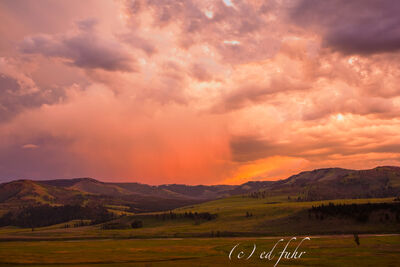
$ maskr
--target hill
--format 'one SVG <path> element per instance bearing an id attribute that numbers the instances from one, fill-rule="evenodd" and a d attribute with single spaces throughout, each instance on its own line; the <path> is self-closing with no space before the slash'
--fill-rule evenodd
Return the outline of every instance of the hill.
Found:
<path id="1" fill-rule="evenodd" d="M 400 167 L 384 166 L 368 170 L 351 170 L 336 168 L 319 169 L 298 174 L 272 184 L 266 190 L 274 194 L 286 194 L 296 196 L 299 200 L 308 201 L 349 198 L 377 198 L 398 196 L 400 193 Z"/>
<path id="2" fill-rule="evenodd" d="M 248 195 L 255 198 L 264 198 L 268 196 L 283 196 L 298 201 L 308 201 L 353 198 L 370 198 L 395 197 L 400 195 L 400 167 L 385 166 L 367 170 L 352 170 L 337 168 L 328 168 L 302 172 L 286 179 L 275 181 L 252 181 L 239 185 L 195 185 L 171 184 L 155 186 L 137 183 L 108 183 L 89 178 L 62 179 L 41 181 L 21 180 L 0 184 L 0 209 L 6 210 L 23 206 L 38 204 L 60 205 L 71 204 L 85 205 L 90 204 L 107 205 L 132 212 L 142 212 L 168 210 L 183 206 L 236 195 Z"/>

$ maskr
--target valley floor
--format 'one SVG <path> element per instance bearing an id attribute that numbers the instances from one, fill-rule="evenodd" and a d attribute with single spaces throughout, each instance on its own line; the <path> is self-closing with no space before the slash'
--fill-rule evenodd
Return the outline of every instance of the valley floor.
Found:
<path id="1" fill-rule="evenodd" d="M 195 220 L 183 217 L 171 219 L 162 219 L 161 212 L 159 218 L 155 217 L 156 213 L 120 217 L 116 222 L 130 226 L 132 220 L 139 220 L 143 221 L 143 227 L 135 229 L 134 228 L 105 230 L 99 225 L 77 227 L 72 226 L 78 222 L 69 222 L 70 227 L 66 228 L 65 223 L 32 229 L 28 228 L 0 227 L 0 241 L 59 240 L 122 238 L 128 239 L 137 238 L 168 238 L 175 237 L 179 238 L 214 237 L 243 237 L 276 236 L 346 234 L 381 234 L 400 233 L 400 223 L 395 214 L 385 213 L 371 215 L 367 222 L 359 222 L 351 218 L 331 217 L 317 218 L 307 211 L 314 206 L 326 205 L 330 203 L 341 204 L 386 203 L 395 203 L 392 198 L 362 199 L 349 199 L 324 201 L 304 202 L 289 201 L 283 197 L 277 197 L 265 199 L 259 199 L 236 196 L 185 207 L 174 210 L 174 214 L 195 213 L 206 212 L 217 215 L 215 219 L 209 220 Z"/>
<path id="2" fill-rule="evenodd" d="M 253 198 L 237 196 L 176 209 L 172 212 L 176 214 L 207 212 L 218 215 L 214 219 L 197 221 L 184 216 L 171 219 L 163 218 L 162 213 L 142 214 L 121 217 L 115 221 L 122 224 L 138 219 L 143 220 L 143 227 L 139 228 L 105 230 L 99 225 L 94 225 L 75 227 L 65 227 L 65 223 L 33 229 L 10 227 L 0 227 L 0 266 L 181 266 L 274 266 L 287 241 L 294 236 L 300 237 L 289 245 L 287 251 L 293 252 L 301 237 L 308 236 L 312 238 L 302 243 L 297 252 L 305 251 L 300 258 L 280 259 L 278 266 L 399 266 L 400 258 L 400 224 L 395 214 L 388 211 L 370 215 L 367 221 L 359 222 L 352 218 L 330 217 L 318 218 L 307 211 L 311 208 L 322 204 L 327 205 L 331 202 L 337 204 L 394 203 L 393 198 L 371 199 L 357 199 L 305 202 L 288 201 L 287 197 L 263 198 Z M 272 254 L 276 254 L 271 260 L 259 258 L 263 250 L 265 256 L 283 236 L 284 241 L 280 242 Z M 237 260 L 238 252 L 243 251 L 245 259 L 254 248 L 254 252 L 248 260 Z M 230 252 L 237 244 L 237 248 L 231 253 L 232 259 L 228 259 Z M 356 244 L 355 236 L 358 232 L 359 245 Z M 72 225 L 77 222 L 68 222 Z"/>

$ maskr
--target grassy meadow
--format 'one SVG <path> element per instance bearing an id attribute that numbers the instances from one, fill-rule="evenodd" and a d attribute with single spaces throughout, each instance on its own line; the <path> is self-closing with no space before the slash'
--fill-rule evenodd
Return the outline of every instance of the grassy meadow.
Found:
<path id="1" fill-rule="evenodd" d="M 0 266 L 135 266 L 274 266 L 285 244 L 281 242 L 276 248 L 275 257 L 270 260 L 258 258 L 262 251 L 270 251 L 279 238 L 274 238 L 215 238 L 161 239 L 141 239 L 119 240 L 112 239 L 96 240 L 54 241 L 24 241 L 0 242 Z M 328 236 L 326 237 L 311 237 L 311 240 L 303 242 L 298 251 L 305 251 L 301 258 L 295 259 L 281 259 L 277 266 L 397 266 L 400 259 L 400 236 L 360 236 L 360 246 L 356 245 L 352 236 Z M 249 260 L 238 260 L 236 251 L 230 261 L 228 257 L 231 250 L 238 242 L 247 257 L 256 243 L 256 251 Z M 288 247 L 287 251 L 293 251 L 297 241 Z"/>
<path id="2" fill-rule="evenodd" d="M 239 236 L 243 237 L 260 236 L 279 236 L 327 234 L 379 233 L 400 233 L 400 227 L 399 222 L 391 221 L 380 222 L 372 219 L 366 223 L 360 223 L 349 219 L 331 218 L 320 220 L 308 217 L 307 210 L 313 206 L 331 203 L 384 203 L 393 202 L 393 198 L 371 199 L 356 199 L 304 202 L 288 201 L 287 197 L 255 198 L 239 196 L 235 196 L 191 206 L 175 209 L 174 213 L 182 214 L 186 212 L 208 212 L 212 214 L 217 214 L 217 218 L 213 220 L 193 220 L 185 218 L 180 218 L 173 220 L 164 220 L 156 219 L 154 215 L 163 213 L 134 214 L 128 214 L 115 220 L 122 223 L 128 223 L 134 218 L 143 221 L 143 227 L 136 229 L 123 229 L 103 230 L 100 225 L 95 225 L 65 228 L 65 223 L 33 229 L 28 228 L 6 227 L 0 228 L 0 240 L 26 240 L 33 239 L 42 240 L 96 238 L 155 238 L 188 237 L 230 237 Z M 123 211 L 123 207 L 113 207 L 113 209 Z M 70 226 L 77 222 L 69 222 Z"/>
<path id="3" fill-rule="evenodd" d="M 161 220 L 157 217 L 164 213 L 127 214 L 115 220 L 120 223 L 127 223 L 133 219 L 139 219 L 144 223 L 142 228 L 104 230 L 100 225 L 73 226 L 79 224 L 79 220 L 34 229 L 13 227 L 0 227 L 0 266 L 232 266 L 274 266 L 278 256 L 271 260 L 260 259 L 259 254 L 264 250 L 268 252 L 282 236 L 286 241 L 295 236 L 310 236 L 312 240 L 303 242 L 301 249 L 306 252 L 300 259 L 282 259 L 277 266 L 397 266 L 400 259 L 400 224 L 392 220 L 380 222 L 373 218 L 364 223 L 342 218 L 328 218 L 321 220 L 309 217 L 307 210 L 314 206 L 331 202 L 338 204 L 360 203 L 392 203 L 394 198 L 370 199 L 350 199 L 326 201 L 304 202 L 291 201 L 286 197 L 255 198 L 240 196 L 236 196 L 176 209 L 172 213 L 181 214 L 192 212 L 217 214 L 217 218 L 210 220 L 195 220 L 184 217 L 180 217 L 173 220 Z M 255 243 L 257 248 L 253 257 L 248 260 L 228 259 L 229 252 L 238 242 L 241 250 L 249 253 Z M 360 238 L 360 246 L 355 243 L 353 233 L 358 233 Z M 113 210 L 124 212 L 124 207 L 108 206 Z M 284 242 L 277 246 L 277 253 L 282 250 Z M 289 246 L 289 251 L 293 250 L 295 246 Z"/>

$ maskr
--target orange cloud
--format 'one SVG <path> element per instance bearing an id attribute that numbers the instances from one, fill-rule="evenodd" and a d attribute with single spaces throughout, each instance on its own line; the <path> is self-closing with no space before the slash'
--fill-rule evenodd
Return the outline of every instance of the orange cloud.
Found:
<path id="1" fill-rule="evenodd" d="M 308 161 L 304 159 L 300 158 L 287 157 L 283 156 L 274 156 L 254 161 L 241 165 L 237 170 L 234 176 L 223 181 L 223 183 L 232 184 L 237 184 L 244 183 L 250 180 L 278 180 L 296 173 L 300 170 L 308 167 Z"/>

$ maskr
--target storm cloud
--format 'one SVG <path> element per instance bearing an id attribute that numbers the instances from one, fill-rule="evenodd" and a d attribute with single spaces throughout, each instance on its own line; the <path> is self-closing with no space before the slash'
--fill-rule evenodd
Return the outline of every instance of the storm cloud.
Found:
<path id="1" fill-rule="evenodd" d="M 26 37 L 19 46 L 20 52 L 27 54 L 40 54 L 47 57 L 61 58 L 65 60 L 69 63 L 78 67 L 92 69 L 100 68 L 109 71 L 134 71 L 133 61 L 130 55 L 123 45 L 114 40 L 101 37 L 96 32 L 96 21 L 90 19 L 77 22 L 78 29 L 76 33 L 54 36 L 42 34 Z"/>
<path id="2" fill-rule="evenodd" d="M 400 48 L 400 3 L 395 0 L 355 0 L 351 1 L 341 0 L 324 1 L 314 0 L 301 0 L 293 10 L 290 15 L 293 22 L 303 27 L 316 30 L 322 34 L 324 45 L 329 47 L 344 54 L 359 54 L 363 55 L 398 51 Z"/>

